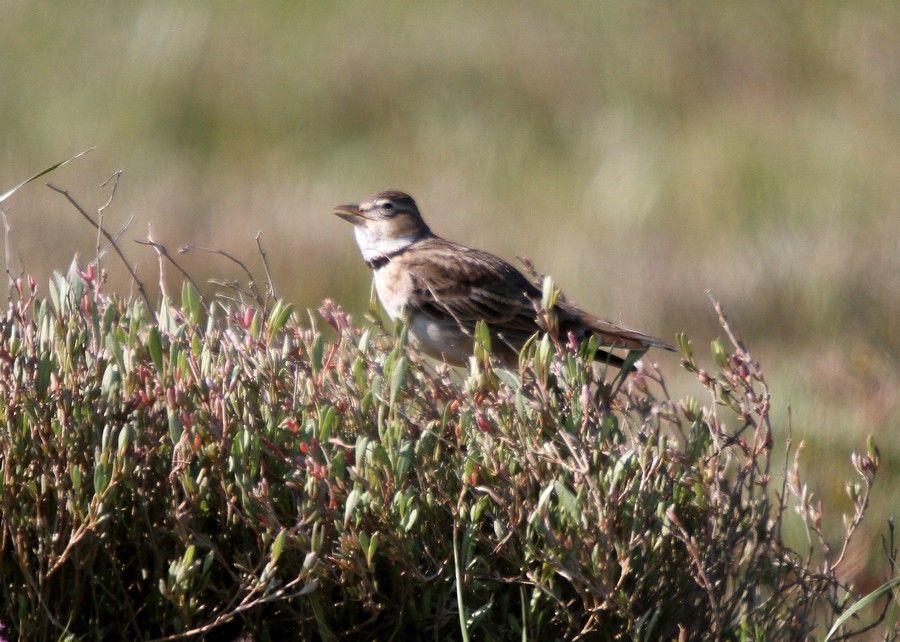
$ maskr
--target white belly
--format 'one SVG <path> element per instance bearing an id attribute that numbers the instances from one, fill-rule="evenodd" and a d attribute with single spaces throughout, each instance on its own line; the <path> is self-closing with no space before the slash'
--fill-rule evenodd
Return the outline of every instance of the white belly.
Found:
<path id="1" fill-rule="evenodd" d="M 455 322 L 439 322 L 422 315 L 416 315 L 410 321 L 409 330 L 410 336 L 421 350 L 433 357 L 446 359 L 450 363 L 458 365 L 464 365 L 472 354 L 472 340 L 458 326 Z"/>
<path id="2" fill-rule="evenodd" d="M 386 268 L 381 268 L 375 272 L 375 280 L 376 292 L 380 302 L 392 320 L 395 320 L 403 316 L 404 306 L 407 296 L 408 287 L 406 283 L 387 273 Z"/>
<path id="3" fill-rule="evenodd" d="M 375 286 L 380 303 L 392 320 L 403 319 L 409 324 L 409 337 L 420 350 L 433 357 L 446 360 L 454 365 L 465 365 L 472 353 L 472 341 L 453 320 L 436 321 L 424 315 L 414 315 L 409 319 L 405 307 L 412 285 L 407 275 L 400 271 L 392 270 L 393 266 L 390 264 L 375 271 Z"/>

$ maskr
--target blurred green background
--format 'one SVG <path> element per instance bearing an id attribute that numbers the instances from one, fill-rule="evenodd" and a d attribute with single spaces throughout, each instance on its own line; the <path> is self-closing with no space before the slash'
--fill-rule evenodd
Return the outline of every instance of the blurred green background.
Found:
<path id="1" fill-rule="evenodd" d="M 190 242 L 223 247 L 258 265 L 252 237 L 261 229 L 280 294 L 307 308 L 330 296 L 358 315 L 366 306 L 370 281 L 347 225 L 330 215 L 330 207 L 390 187 L 411 191 L 437 232 L 510 258 L 528 256 L 585 308 L 670 339 L 683 329 L 700 349 L 719 333 L 705 290 L 712 289 L 769 374 L 779 419 L 792 409 L 794 434 L 807 442 L 802 457 L 814 490 L 825 497 L 832 525 L 849 506 L 842 482 L 853 474 L 848 455 L 873 433 L 884 455 L 879 488 L 848 576 L 866 568 L 864 584 L 883 580 L 879 537 L 888 515 L 900 509 L 900 441 L 897 437 L 900 352 L 900 4 L 894 1 L 757 3 L 435 2 L 117 2 L 61 3 L 0 0 L 0 189 L 91 145 L 99 149 L 50 177 L 94 209 L 108 196 L 98 185 L 118 168 L 126 172 L 106 220 L 112 229 L 134 215 L 123 245 L 148 281 L 156 281 L 156 258 L 130 240 L 152 234 L 173 249 Z M 8 201 L 14 261 L 43 282 L 52 269 L 65 269 L 74 251 L 93 258 L 95 236 L 64 201 L 37 182 Z M 197 279 L 234 273 L 217 256 L 191 255 L 184 262 Z M 696 389 L 673 355 L 657 355 L 677 392 Z M 113 286 L 129 288 L 117 266 Z"/>

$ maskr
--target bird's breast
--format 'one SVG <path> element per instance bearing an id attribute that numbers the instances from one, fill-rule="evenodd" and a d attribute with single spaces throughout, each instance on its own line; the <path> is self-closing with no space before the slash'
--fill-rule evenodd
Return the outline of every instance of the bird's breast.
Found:
<path id="1" fill-rule="evenodd" d="M 407 271 L 400 269 L 394 262 L 390 262 L 375 271 L 375 280 L 376 290 L 379 300 L 391 319 L 397 319 L 403 316 L 404 309 L 412 291 L 412 282 Z"/>

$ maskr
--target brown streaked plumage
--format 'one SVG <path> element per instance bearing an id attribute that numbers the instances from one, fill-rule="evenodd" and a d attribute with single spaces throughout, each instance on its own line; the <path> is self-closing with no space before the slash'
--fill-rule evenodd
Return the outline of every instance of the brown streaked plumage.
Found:
<path id="1" fill-rule="evenodd" d="M 359 204 L 337 206 L 334 213 L 353 224 L 356 239 L 365 260 L 374 271 L 378 297 L 392 319 L 403 318 L 409 325 L 410 335 L 424 352 L 457 365 L 464 364 L 472 352 L 472 338 L 476 323 L 483 319 L 491 330 L 493 351 L 506 367 L 516 366 L 518 351 L 527 339 L 540 330 L 537 314 L 541 300 L 541 291 L 508 262 L 489 253 L 451 242 L 433 234 L 422 218 L 415 201 L 407 193 L 386 190 Z M 644 350 L 653 347 L 674 351 L 674 347 L 662 340 L 591 315 L 566 302 L 558 302 L 555 308 L 559 331 L 564 339 L 571 332 L 581 341 L 595 334 L 603 345 L 613 348 Z M 601 350 L 595 358 L 615 366 L 624 365 L 620 357 Z"/>

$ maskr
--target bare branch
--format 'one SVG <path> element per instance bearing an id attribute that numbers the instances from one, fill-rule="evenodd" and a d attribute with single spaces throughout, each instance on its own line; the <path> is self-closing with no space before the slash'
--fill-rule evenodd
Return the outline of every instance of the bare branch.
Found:
<path id="1" fill-rule="evenodd" d="M 120 179 L 124 170 L 117 170 L 113 175 L 100 184 L 101 188 L 113 181 L 112 189 L 107 200 L 97 211 L 98 216 L 97 221 L 96 254 L 96 267 L 99 274 L 101 266 L 100 261 L 102 255 L 101 248 L 101 229 L 103 226 L 103 218 L 105 210 L 110 206 L 116 194 L 119 184 Z"/>
<path id="2" fill-rule="evenodd" d="M 164 269 L 164 258 L 162 250 L 160 249 L 162 246 L 154 241 L 152 237 L 152 227 L 150 223 L 148 223 L 148 231 L 146 245 L 153 247 L 157 255 L 158 261 L 158 279 L 160 292 L 163 300 L 168 302 L 169 298 L 165 282 Z"/>
<path id="3" fill-rule="evenodd" d="M 707 290 L 706 293 L 713 305 L 718 316 L 721 327 L 724 329 L 729 339 L 735 348 L 745 355 L 747 351 L 743 343 L 737 336 L 732 329 L 725 315 L 719 302 L 714 297 L 711 290 Z"/>
<path id="4" fill-rule="evenodd" d="M 134 220 L 134 215 L 132 214 L 119 230 L 113 237 L 116 243 L 118 242 L 128 229 Z M 100 255 L 101 257 L 105 256 L 109 249 L 109 247 L 105 247 L 101 249 Z"/>
<path id="5" fill-rule="evenodd" d="M 243 305 L 247 305 L 243 297 L 253 298 L 253 294 L 241 286 L 239 282 L 235 280 L 226 281 L 215 279 L 208 279 L 208 283 L 221 287 L 230 289 L 238 293 L 240 297 L 239 299 L 231 299 Z"/>
<path id="6" fill-rule="evenodd" d="M 2 217 L 2 223 L 4 230 L 4 255 L 5 269 L 8 279 L 8 296 L 11 300 L 14 284 L 14 280 L 11 273 L 10 266 L 12 247 L 11 249 L 10 234 L 11 228 L 8 221 L 8 214 L 6 209 L 0 207 L 0 217 Z"/>
<path id="7" fill-rule="evenodd" d="M 119 257 L 125 265 L 136 285 L 142 298 L 150 311 L 153 308 L 143 283 L 138 276 L 136 272 L 128 262 L 118 245 L 108 231 L 96 222 L 70 194 L 67 190 L 56 186 L 49 182 L 47 186 L 52 190 L 64 196 L 69 202 L 81 215 L 86 220 L 104 236 L 116 252 Z"/>
<path id="8" fill-rule="evenodd" d="M 533 262 L 530 258 L 526 257 L 516 256 L 517 260 L 522 264 L 526 273 L 537 287 L 541 287 L 545 276 L 537 270 Z"/>
<path id="9" fill-rule="evenodd" d="M 179 254 L 187 253 L 196 250 L 218 255 L 222 256 L 236 264 L 246 274 L 252 297 L 261 308 L 265 306 L 265 302 L 255 282 L 252 272 L 247 268 L 245 264 L 233 255 L 223 250 L 215 248 L 211 248 L 194 244 L 189 244 L 179 248 Z"/>
<path id="10" fill-rule="evenodd" d="M 152 239 L 148 236 L 146 240 L 135 239 L 134 242 L 140 245 L 153 247 L 159 255 L 167 259 L 185 279 L 189 281 L 199 293 L 200 289 L 196 282 L 186 270 L 175 260 L 167 249 L 166 246 Z M 200 294 L 201 301 L 205 302 L 204 297 Z"/>
<path id="11" fill-rule="evenodd" d="M 261 256 L 267 280 L 268 288 L 268 296 L 272 298 L 276 298 L 276 292 L 269 265 L 267 256 L 262 246 L 261 239 L 261 231 L 258 231 L 255 237 L 258 250 Z"/>

